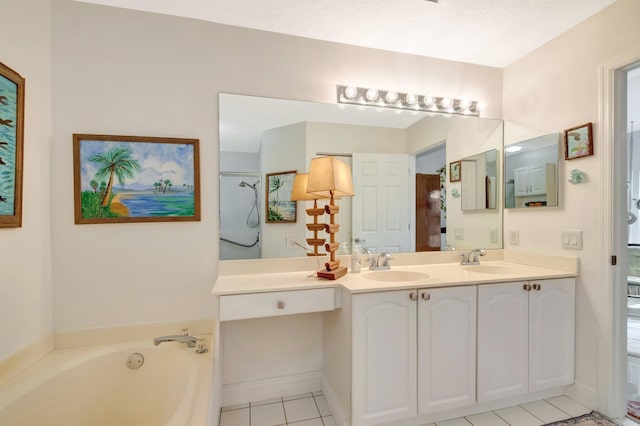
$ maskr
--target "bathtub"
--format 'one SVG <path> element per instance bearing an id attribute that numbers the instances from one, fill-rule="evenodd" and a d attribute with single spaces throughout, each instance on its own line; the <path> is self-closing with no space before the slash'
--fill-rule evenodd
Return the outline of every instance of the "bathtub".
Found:
<path id="1" fill-rule="evenodd" d="M 168 342 L 155 347 L 149 342 L 55 350 L 27 369 L 0 385 L 0 425 L 7 426 L 200 426 L 206 425 L 213 366 L 211 353 L 197 354 L 183 344 Z M 141 353 L 145 360 L 139 369 L 128 369 L 127 360 L 132 353 Z"/>

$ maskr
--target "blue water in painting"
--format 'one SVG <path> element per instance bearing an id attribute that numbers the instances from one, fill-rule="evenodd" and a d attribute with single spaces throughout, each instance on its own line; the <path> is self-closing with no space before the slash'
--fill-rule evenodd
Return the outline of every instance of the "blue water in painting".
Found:
<path id="1" fill-rule="evenodd" d="M 145 194 L 123 193 L 124 197 L 120 200 L 129 210 L 129 217 L 146 217 L 169 216 L 194 216 L 194 196 L 192 192 L 177 192 L 169 194 Z"/>
<path id="2" fill-rule="evenodd" d="M 0 75 L 0 95 L 5 96 L 7 105 L 0 104 L 0 117 L 4 120 L 12 120 L 11 124 L 13 127 L 5 125 L 0 125 L 0 142 L 7 142 L 7 145 L 0 146 L 0 157 L 5 164 L 0 166 L 0 196 L 7 201 L 0 202 L 0 215 L 6 215 L 10 216 L 14 215 L 15 189 L 16 144 L 16 129 L 17 115 L 15 110 L 17 101 L 17 88 L 16 84 L 5 78 Z"/>

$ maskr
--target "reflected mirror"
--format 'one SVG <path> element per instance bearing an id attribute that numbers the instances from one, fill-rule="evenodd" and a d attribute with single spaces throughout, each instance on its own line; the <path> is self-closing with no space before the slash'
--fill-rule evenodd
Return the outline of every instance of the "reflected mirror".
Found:
<path id="1" fill-rule="evenodd" d="M 505 147 L 504 173 L 505 177 L 505 208 L 533 208 L 558 206 L 558 176 L 560 133 L 556 132 L 512 144 Z"/>
<path id="2" fill-rule="evenodd" d="M 495 209 L 497 205 L 496 200 L 499 199 L 497 195 L 498 189 L 498 150 L 492 150 L 461 159 L 461 184 L 462 211 L 469 211 L 491 209 Z"/>
<path id="3" fill-rule="evenodd" d="M 305 256 L 310 248 L 305 242 L 314 235 L 306 229 L 306 209 L 313 206 L 313 202 L 299 201 L 295 223 L 265 223 L 265 192 L 269 190 L 265 175 L 290 171 L 307 173 L 311 158 L 330 154 L 351 165 L 356 196 L 335 201 L 341 207 L 335 221 L 340 224 L 338 254 L 350 254 L 352 237 L 363 239 L 361 246 L 375 252 L 406 252 L 449 249 L 502 248 L 502 206 L 482 212 L 464 212 L 459 199 L 449 195 L 452 188 L 460 189 L 460 182 L 449 183 L 445 171 L 449 162 L 471 156 L 475 153 L 503 149 L 503 125 L 501 120 L 454 115 L 369 108 L 227 94 L 219 94 L 220 178 L 220 259 L 271 258 Z M 368 174 L 373 166 L 382 171 L 403 171 L 391 186 L 389 178 L 380 178 L 379 183 L 371 184 Z"/>

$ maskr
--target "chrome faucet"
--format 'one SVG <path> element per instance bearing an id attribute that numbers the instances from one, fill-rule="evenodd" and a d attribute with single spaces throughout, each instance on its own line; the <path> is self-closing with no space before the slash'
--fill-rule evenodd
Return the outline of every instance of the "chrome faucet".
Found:
<path id="1" fill-rule="evenodd" d="M 389 261 L 394 259 L 389 253 L 380 253 L 376 259 L 375 255 L 370 257 L 370 265 L 369 270 L 389 270 L 390 268 Z"/>
<path id="2" fill-rule="evenodd" d="M 479 256 L 486 256 L 486 250 L 480 249 L 474 249 L 469 252 L 465 252 L 460 254 L 461 260 L 461 265 L 480 265 Z"/>
<path id="3" fill-rule="evenodd" d="M 169 335 L 165 336 L 157 337 L 153 339 L 153 343 L 156 347 L 162 343 L 176 341 L 181 343 L 185 343 L 190 348 L 195 348 L 198 341 L 196 337 L 185 335 Z"/>

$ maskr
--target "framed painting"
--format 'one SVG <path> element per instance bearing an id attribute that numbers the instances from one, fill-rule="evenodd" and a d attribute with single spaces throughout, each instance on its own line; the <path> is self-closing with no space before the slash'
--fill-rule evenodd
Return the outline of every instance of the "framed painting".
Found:
<path id="1" fill-rule="evenodd" d="M 594 154 L 593 143 L 593 135 L 592 124 L 592 122 L 568 129 L 564 131 L 565 147 L 565 160 L 570 160 L 582 157 L 589 156 Z"/>
<path id="2" fill-rule="evenodd" d="M 266 181 L 265 201 L 266 205 L 266 223 L 296 223 L 297 203 L 291 200 L 291 196 L 296 170 L 266 174 Z"/>
<path id="3" fill-rule="evenodd" d="M 0 228 L 18 228 L 22 226 L 22 193 L 23 171 L 24 100 L 25 79 L 16 72 L 0 62 Z"/>
<path id="4" fill-rule="evenodd" d="M 457 161 L 450 163 L 450 182 L 457 182 L 461 180 L 461 161 Z"/>
<path id="5" fill-rule="evenodd" d="M 200 221 L 199 143 L 198 139 L 73 134 L 74 176 L 74 211 L 76 224 L 147 222 Z"/>

